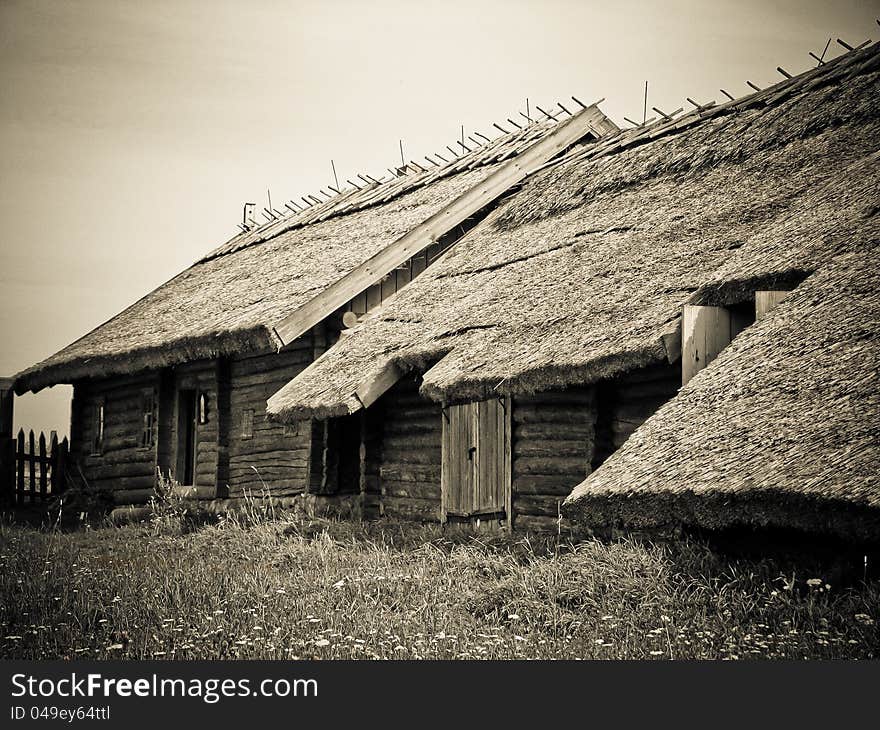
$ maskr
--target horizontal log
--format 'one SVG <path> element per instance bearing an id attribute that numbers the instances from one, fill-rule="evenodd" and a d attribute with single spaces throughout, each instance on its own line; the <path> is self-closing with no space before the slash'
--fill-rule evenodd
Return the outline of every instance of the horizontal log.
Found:
<path id="1" fill-rule="evenodd" d="M 411 498 L 433 500 L 439 505 L 441 492 L 439 483 L 437 484 L 410 482 L 402 482 L 383 479 L 381 482 L 381 493 L 383 496 Z"/>
<path id="2" fill-rule="evenodd" d="M 417 418 L 398 419 L 390 416 L 386 419 L 382 429 L 383 434 L 387 436 L 417 432 L 420 433 L 442 433 L 442 420 L 440 414 L 432 414 L 425 417 Z"/>
<path id="3" fill-rule="evenodd" d="M 543 440 L 581 440 L 592 439 L 594 431 L 594 425 L 570 424 L 563 425 L 540 423 L 532 423 L 528 424 L 515 424 L 513 428 L 513 437 L 515 441 L 528 439 Z"/>
<path id="4" fill-rule="evenodd" d="M 95 394 L 104 394 L 122 390 L 133 390 L 157 386 L 159 382 L 158 373 L 139 376 L 133 376 L 127 375 L 103 378 L 99 381 L 76 384 L 77 398 L 81 396 L 86 397 Z"/>
<path id="5" fill-rule="evenodd" d="M 547 391 L 531 394 L 522 394 L 514 396 L 514 411 L 518 408 L 526 405 L 557 404 L 569 404 L 588 405 L 594 402 L 594 392 L 592 388 L 571 388 L 571 389 L 556 391 Z"/>
<path id="6" fill-rule="evenodd" d="M 290 374 L 291 379 L 312 362 L 311 349 L 299 348 L 291 352 L 246 359 L 247 360 L 232 360 L 230 368 L 230 376 L 233 382 L 239 378 L 266 373 L 281 373 Z"/>
<path id="7" fill-rule="evenodd" d="M 428 434 L 414 434 L 386 436 L 383 442 L 383 451 L 395 452 L 411 449 L 415 450 L 426 449 L 441 449 L 442 445 L 442 435 L 439 433 L 430 433 Z"/>
<path id="8" fill-rule="evenodd" d="M 587 439 L 578 440 L 534 439 L 515 439 L 513 446 L 514 458 L 521 457 L 578 457 L 587 458 L 592 450 L 591 440 Z"/>
<path id="9" fill-rule="evenodd" d="M 516 495 L 514 499 L 514 509 L 516 515 L 524 515 L 557 517 L 563 500 L 566 496 L 526 495 Z"/>
<path id="10" fill-rule="evenodd" d="M 589 470 L 589 459 L 573 457 L 520 457 L 513 460 L 513 476 L 532 474 L 541 475 L 571 475 L 575 478 L 583 478 Z"/>
<path id="11" fill-rule="evenodd" d="M 564 475 L 524 475 L 514 477 L 512 483 L 514 495 L 530 495 L 567 496 L 582 479 Z"/>
<path id="12" fill-rule="evenodd" d="M 153 478 L 155 474 L 155 463 L 151 460 L 146 460 L 142 461 L 129 461 L 118 462 L 110 464 L 99 463 L 91 464 L 84 468 L 84 472 L 92 479 L 115 479 L 119 478 L 141 476 Z"/>
<path id="13" fill-rule="evenodd" d="M 274 450 L 254 452 L 236 453 L 230 455 L 230 464 L 253 463 L 253 464 L 266 463 L 275 463 L 280 465 L 289 464 L 298 464 L 308 462 L 311 453 L 309 449 L 293 449 L 287 450 L 282 449 L 278 450 Z"/>
<path id="14" fill-rule="evenodd" d="M 418 464 L 396 465 L 391 464 L 381 466 L 379 473 L 382 480 L 409 482 L 426 482 L 439 484 L 441 477 L 441 466 L 432 464 L 426 465 Z"/>
<path id="15" fill-rule="evenodd" d="M 429 522 L 440 522 L 440 502 L 433 499 L 427 500 L 423 499 L 403 498 L 386 496 L 381 498 L 382 511 L 385 516 Z"/>
<path id="16" fill-rule="evenodd" d="M 522 406 L 514 407 L 512 417 L 514 423 L 550 423 L 567 424 L 572 423 L 589 425 L 593 423 L 597 417 L 593 405 L 580 407 L 564 407 L 556 405 L 544 406 L 538 406 Z"/>
<path id="17" fill-rule="evenodd" d="M 658 365 L 646 367 L 631 371 L 608 381 L 616 384 L 622 384 L 639 383 L 660 380 L 676 380 L 680 382 L 681 378 L 681 370 L 680 365 L 677 366 L 666 363 Z"/>
<path id="18" fill-rule="evenodd" d="M 114 508 L 111 512 L 109 516 L 110 521 L 115 525 L 129 524 L 148 520 L 152 516 L 153 510 L 148 506 L 136 506 L 128 505 Z"/>
<path id="19" fill-rule="evenodd" d="M 112 491 L 130 489 L 150 489 L 154 487 L 156 482 L 156 476 L 138 476 L 111 478 L 90 478 L 88 470 L 84 470 L 83 472 L 87 482 L 90 487 L 101 490 Z"/>
<path id="20" fill-rule="evenodd" d="M 229 470 L 230 478 L 253 474 L 255 478 L 258 473 L 263 479 L 270 478 L 295 478 L 306 473 L 309 470 L 303 465 L 287 465 L 283 466 L 265 465 L 230 465 Z"/>
<path id="21" fill-rule="evenodd" d="M 217 490 L 215 486 L 183 486 L 175 485 L 171 491 L 174 497 L 185 499 L 213 499 L 217 497 Z"/>
<path id="22" fill-rule="evenodd" d="M 383 449 L 382 465 L 430 464 L 440 465 L 441 461 L 441 449 L 439 443 L 437 448 L 425 449 L 391 449 L 387 448 Z"/>
<path id="23" fill-rule="evenodd" d="M 516 515 L 514 521 L 514 529 L 518 531 L 528 532 L 549 533 L 555 533 L 558 529 L 557 517 L 526 515 Z M 565 522 L 563 519 L 563 529 L 565 529 Z"/>
<path id="24" fill-rule="evenodd" d="M 114 503 L 120 505 L 145 504 L 157 495 L 153 488 L 142 488 L 138 489 L 132 488 L 125 489 L 118 489 L 113 491 L 112 496 Z"/>

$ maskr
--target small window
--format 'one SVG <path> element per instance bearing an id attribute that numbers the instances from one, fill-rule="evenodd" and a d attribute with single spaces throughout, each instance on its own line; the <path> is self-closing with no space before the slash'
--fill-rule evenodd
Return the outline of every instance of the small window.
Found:
<path id="1" fill-rule="evenodd" d="M 105 412 L 105 407 L 103 399 L 94 405 L 93 410 L 93 424 L 92 422 L 93 433 L 91 455 L 101 455 L 103 452 Z"/>
<path id="2" fill-rule="evenodd" d="M 207 395 L 204 391 L 199 394 L 198 407 L 198 424 L 203 425 L 208 423 L 208 404 Z"/>
<path id="3" fill-rule="evenodd" d="M 151 448 L 154 444 L 155 401 L 155 392 L 151 389 L 143 392 L 141 402 L 141 412 L 142 416 L 141 423 L 141 433 L 140 444 L 141 448 Z"/>
<path id="4" fill-rule="evenodd" d="M 242 412 L 241 423 L 241 439 L 247 439 L 252 438 L 253 434 L 254 409 L 247 409 Z"/>

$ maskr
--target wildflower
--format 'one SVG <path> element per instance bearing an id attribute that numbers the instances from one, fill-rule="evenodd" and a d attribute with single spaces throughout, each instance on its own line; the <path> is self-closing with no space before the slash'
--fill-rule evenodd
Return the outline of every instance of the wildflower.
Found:
<path id="1" fill-rule="evenodd" d="M 654 650 L 650 651 L 650 653 L 651 656 L 658 656 L 663 655 L 663 652 L 658 650 Z"/>
<path id="2" fill-rule="evenodd" d="M 811 587 L 820 587 L 823 583 L 822 579 L 818 578 L 811 578 L 806 581 L 807 585 Z"/>
<path id="3" fill-rule="evenodd" d="M 867 626 L 873 625 L 875 623 L 873 618 L 869 615 L 864 613 L 858 613 L 854 615 L 854 618 L 857 622 Z"/>
<path id="4" fill-rule="evenodd" d="M 326 639 L 322 638 L 314 641 L 315 646 L 320 647 L 330 646 L 330 641 Z"/>

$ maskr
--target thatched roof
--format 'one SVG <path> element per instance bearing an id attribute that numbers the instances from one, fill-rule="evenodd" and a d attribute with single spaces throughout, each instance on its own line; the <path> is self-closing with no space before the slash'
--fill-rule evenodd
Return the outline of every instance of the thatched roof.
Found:
<path id="1" fill-rule="evenodd" d="M 715 528 L 738 525 L 796 527 L 811 531 L 828 531 L 847 538 L 880 539 L 880 440 L 877 435 L 880 412 L 880 282 L 875 245 L 837 258 L 820 268 L 765 317 L 747 329 L 671 401 L 664 406 L 566 500 L 569 515 L 595 526 L 653 527 L 686 524 Z"/>
<path id="2" fill-rule="evenodd" d="M 422 392 L 433 399 L 447 402 L 588 383 L 666 358 L 684 304 L 743 300 L 755 289 L 798 283 L 837 254 L 877 237 L 878 142 L 880 135 L 880 53 L 877 45 L 845 56 L 751 96 L 651 127 L 620 133 L 539 172 L 432 267 L 269 400 L 269 414 L 280 419 L 344 415 L 361 407 L 355 391 L 389 365 L 425 370 Z"/>
<path id="3" fill-rule="evenodd" d="M 192 360 L 280 347 L 272 328 L 278 321 L 493 172 L 499 166 L 551 132 L 557 125 L 549 120 L 502 136 L 480 147 L 468 140 L 472 151 L 429 170 L 408 169 L 409 174 L 381 183 L 345 191 L 321 204 L 243 232 L 87 335 L 16 377 L 16 391 L 36 390 L 54 384 L 160 367 Z"/>

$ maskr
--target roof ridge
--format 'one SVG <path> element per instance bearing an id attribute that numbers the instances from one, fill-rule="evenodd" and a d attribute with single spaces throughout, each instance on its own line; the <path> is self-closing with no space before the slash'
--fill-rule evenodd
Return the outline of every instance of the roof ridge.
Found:
<path id="1" fill-rule="evenodd" d="M 383 176 L 378 179 L 367 177 L 370 181 L 359 187 L 349 181 L 353 188 L 344 188 L 335 195 L 295 212 L 285 204 L 291 212 L 239 233 L 195 262 L 199 264 L 272 239 L 284 233 L 335 217 L 381 205 L 448 176 L 499 163 L 516 156 L 549 133 L 565 120 L 544 113 L 548 118 L 537 120 L 530 119 L 526 124 L 472 148 L 465 147 L 466 152 L 448 160 L 435 153 L 443 162 L 432 168 L 423 167 L 412 174 L 403 173 L 386 181 Z M 399 169 L 414 169 L 417 165 L 411 161 Z M 562 107 L 559 116 L 566 114 L 568 119 L 573 113 Z M 590 106 L 577 101 L 582 108 Z M 502 130 L 501 126 L 493 125 Z"/>
<path id="2" fill-rule="evenodd" d="M 676 117 L 674 113 L 645 124 L 630 128 L 608 136 L 588 149 L 573 150 L 567 154 L 547 162 L 540 170 L 553 168 L 567 163 L 599 158 L 688 129 L 703 121 L 730 113 L 734 113 L 759 103 L 768 106 L 780 100 L 790 93 L 808 90 L 802 88 L 811 82 L 824 79 L 826 84 L 834 80 L 834 74 L 854 62 L 856 57 L 867 58 L 880 52 L 880 41 L 871 44 L 849 49 L 832 59 L 794 75 L 788 75 L 780 81 L 767 87 L 718 104 L 713 101 Z"/>

